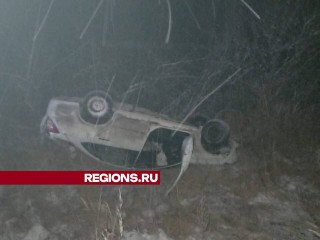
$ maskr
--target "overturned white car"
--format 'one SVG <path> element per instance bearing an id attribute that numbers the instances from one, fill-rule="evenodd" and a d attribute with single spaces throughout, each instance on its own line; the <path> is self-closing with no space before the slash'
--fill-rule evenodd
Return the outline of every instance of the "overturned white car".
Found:
<path id="1" fill-rule="evenodd" d="M 216 119 L 201 121 L 197 125 L 181 124 L 168 118 L 145 109 L 122 103 L 113 102 L 109 95 L 101 91 L 93 91 L 83 98 L 55 98 L 50 101 L 46 114 L 41 123 L 41 132 L 50 138 L 63 140 L 68 142 L 95 159 L 117 167 L 132 169 L 159 169 L 182 164 L 184 169 L 188 168 L 189 163 L 214 165 L 234 162 L 236 158 L 236 150 L 237 144 L 229 138 L 229 126 L 223 121 Z"/>

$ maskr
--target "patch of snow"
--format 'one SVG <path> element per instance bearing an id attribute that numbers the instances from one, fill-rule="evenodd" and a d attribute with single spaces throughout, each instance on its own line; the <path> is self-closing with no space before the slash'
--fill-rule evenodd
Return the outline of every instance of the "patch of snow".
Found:
<path id="1" fill-rule="evenodd" d="M 160 205 L 156 207 L 156 212 L 159 214 L 163 214 L 169 211 L 169 206 L 166 204 L 160 204 Z"/>
<path id="2" fill-rule="evenodd" d="M 24 238 L 23 240 L 42 240 L 46 239 L 49 235 L 49 233 L 42 225 L 38 224 L 32 227 Z"/>
<path id="3" fill-rule="evenodd" d="M 272 204 L 273 200 L 273 199 L 269 197 L 262 193 L 258 193 L 258 195 L 250 201 L 249 202 L 250 205 L 261 204 Z"/>
<path id="4" fill-rule="evenodd" d="M 36 225 L 40 223 L 41 221 L 41 219 L 38 213 L 40 211 L 34 205 L 33 201 L 29 198 L 26 200 L 26 204 L 23 206 L 25 206 L 27 210 L 25 211 L 25 215 L 32 224 Z"/>
<path id="5" fill-rule="evenodd" d="M 195 202 L 200 198 L 198 196 L 190 199 L 184 199 L 180 201 L 180 204 L 185 207 L 187 207 L 194 203 Z"/>
<path id="6" fill-rule="evenodd" d="M 180 204 L 185 207 L 186 207 L 190 205 L 190 201 L 189 203 L 188 199 L 184 199 L 180 201 Z"/>
<path id="7" fill-rule="evenodd" d="M 53 205 L 59 205 L 61 202 L 61 200 L 54 191 L 48 191 L 45 196 L 46 201 L 47 201 Z"/>
<path id="8" fill-rule="evenodd" d="M 129 231 L 124 231 L 123 240 L 173 240 L 173 239 L 167 236 L 165 232 L 161 229 L 158 229 L 158 233 L 154 234 L 140 233 L 136 231 L 132 231 L 128 232 Z"/>
<path id="9" fill-rule="evenodd" d="M 142 213 L 143 216 L 147 218 L 153 218 L 155 216 L 155 212 L 153 210 L 149 209 L 148 210 L 144 210 Z"/>

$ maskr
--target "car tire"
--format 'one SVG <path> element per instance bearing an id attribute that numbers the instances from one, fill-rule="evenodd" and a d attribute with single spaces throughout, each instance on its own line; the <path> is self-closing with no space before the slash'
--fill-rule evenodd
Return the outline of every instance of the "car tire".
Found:
<path id="1" fill-rule="evenodd" d="M 201 131 L 201 140 L 205 148 L 215 149 L 221 146 L 226 144 L 229 140 L 230 132 L 230 128 L 228 124 L 221 120 L 217 119 L 212 119 L 207 122 L 203 127 Z"/>
<path id="2" fill-rule="evenodd" d="M 94 91 L 90 92 L 85 96 L 80 104 L 80 115 L 83 120 L 89 123 L 94 124 L 103 124 L 110 120 L 112 117 L 113 113 L 112 109 L 113 107 L 113 103 L 112 99 L 106 92 L 100 91 Z"/>

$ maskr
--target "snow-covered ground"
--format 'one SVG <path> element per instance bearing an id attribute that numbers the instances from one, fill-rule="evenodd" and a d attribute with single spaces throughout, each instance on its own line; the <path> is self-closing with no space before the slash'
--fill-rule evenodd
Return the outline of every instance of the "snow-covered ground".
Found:
<path id="1" fill-rule="evenodd" d="M 171 194 L 165 198 L 165 191 L 175 178 L 180 169 L 163 170 L 161 174 L 162 184 L 158 187 L 120 187 L 123 203 L 120 210 L 121 220 L 117 213 L 119 194 L 119 187 L 40 186 L 1 186 L 0 191 L 1 210 L 0 215 L 0 240 L 24 240 L 97 239 L 123 239 L 132 240 L 205 239 L 291 239 L 305 239 L 309 240 L 319 239 L 320 207 L 320 197 L 319 182 L 311 181 L 317 177 L 317 168 L 311 169 L 311 163 L 316 163 L 317 159 L 309 159 L 309 164 L 298 164 L 299 158 L 291 161 L 276 154 L 272 161 L 272 167 L 261 167 L 259 159 L 240 148 L 239 159 L 235 164 L 215 167 L 191 166 Z M 67 148 L 59 145 L 50 145 L 49 149 L 38 146 L 24 155 L 24 161 L 28 161 L 28 167 L 52 169 L 98 169 L 102 166 L 80 154 L 70 157 Z M 19 161 L 12 158 L 13 162 L 1 167 L 11 168 Z M 123 225 L 123 232 L 119 228 L 120 219 Z"/>

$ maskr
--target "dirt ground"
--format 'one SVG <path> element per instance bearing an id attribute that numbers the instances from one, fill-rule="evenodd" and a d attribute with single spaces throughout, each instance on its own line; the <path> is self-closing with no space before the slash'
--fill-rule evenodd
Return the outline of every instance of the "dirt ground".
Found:
<path id="1" fill-rule="evenodd" d="M 156 187 L 152 186 L 135 187 L 67 186 L 0 186 L 0 240 L 22 239 L 26 240 L 83 239 L 119 239 L 121 235 L 123 239 L 218 239 L 273 239 L 303 239 L 312 240 L 319 239 L 320 228 L 319 150 L 305 150 L 305 154 L 293 159 L 288 159 L 275 151 L 265 157 L 259 157 L 251 150 L 240 145 L 238 152 L 238 161 L 232 165 L 216 166 L 203 166 L 191 165 L 177 186 L 167 198 L 163 195 L 178 174 L 179 168 L 165 170 L 161 172 L 161 185 Z M 1 169 L 8 169 L 48 169 L 57 170 L 105 169 L 107 167 L 78 152 L 70 153 L 67 145 L 50 142 L 45 145 L 40 145 L 39 138 L 35 137 L 19 148 L 9 149 L 6 154 L 1 156 Z"/>

